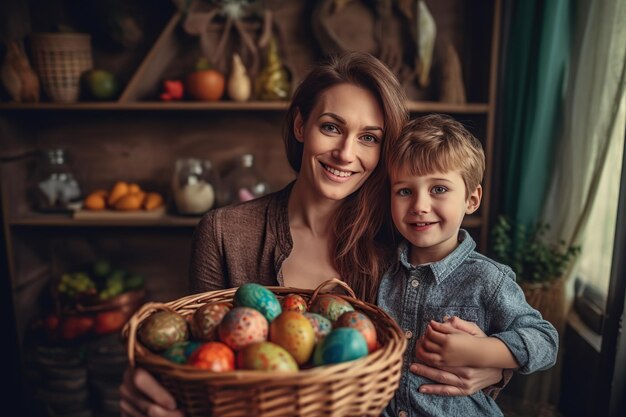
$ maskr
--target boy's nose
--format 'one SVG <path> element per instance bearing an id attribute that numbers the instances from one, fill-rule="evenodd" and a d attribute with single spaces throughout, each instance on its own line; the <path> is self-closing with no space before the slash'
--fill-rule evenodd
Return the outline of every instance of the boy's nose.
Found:
<path id="1" fill-rule="evenodd" d="M 344 162 L 352 162 L 355 157 L 355 142 L 351 137 L 346 137 L 338 143 L 336 148 L 333 152 L 333 157 L 339 161 Z"/>
<path id="2" fill-rule="evenodd" d="M 430 210 L 430 202 L 428 198 L 418 196 L 418 198 L 415 198 L 412 203 L 410 211 L 411 211 L 411 214 L 421 214 L 428 213 Z"/>

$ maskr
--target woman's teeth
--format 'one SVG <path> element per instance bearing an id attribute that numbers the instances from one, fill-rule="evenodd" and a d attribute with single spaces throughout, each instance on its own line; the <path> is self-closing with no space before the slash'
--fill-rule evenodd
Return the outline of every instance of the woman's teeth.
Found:
<path id="1" fill-rule="evenodd" d="M 352 172 L 346 171 L 341 171 L 328 166 L 324 164 L 322 164 L 324 168 L 326 170 L 334 175 L 341 177 L 347 177 L 352 175 Z"/>

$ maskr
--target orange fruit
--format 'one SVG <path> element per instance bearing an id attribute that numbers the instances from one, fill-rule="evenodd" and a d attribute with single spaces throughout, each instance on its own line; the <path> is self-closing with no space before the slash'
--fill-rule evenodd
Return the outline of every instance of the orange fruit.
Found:
<path id="1" fill-rule="evenodd" d="M 109 206 L 114 207 L 118 200 L 124 196 L 129 193 L 129 186 L 126 182 L 122 181 L 117 181 L 114 185 L 111 190 L 110 194 L 109 194 L 107 202 Z"/>
<path id="2" fill-rule="evenodd" d="M 149 192 L 147 194 L 143 204 L 144 209 L 147 210 L 153 210 L 162 206 L 164 203 L 163 197 L 158 193 L 154 192 Z"/>
<path id="3" fill-rule="evenodd" d="M 97 191 L 94 191 L 87 196 L 84 200 L 84 207 L 89 210 L 102 210 L 106 208 L 106 192 L 102 193 Z"/>
<path id="4" fill-rule="evenodd" d="M 127 194 L 117 200 L 113 207 L 117 210 L 128 211 L 132 211 L 141 209 L 142 197 L 138 194 Z"/>

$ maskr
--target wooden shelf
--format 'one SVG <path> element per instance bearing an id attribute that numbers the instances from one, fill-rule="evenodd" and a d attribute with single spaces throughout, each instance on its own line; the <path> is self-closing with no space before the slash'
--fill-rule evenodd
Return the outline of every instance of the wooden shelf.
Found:
<path id="1" fill-rule="evenodd" d="M 167 214 L 160 218 L 156 219 L 76 219 L 64 214 L 33 214 L 9 221 L 10 226 L 15 227 L 48 227 L 52 228 L 59 227 L 163 227 L 195 227 L 201 218 L 193 216 L 187 217 Z M 463 224 L 463 228 L 476 228 L 480 227 L 482 222 L 480 216 L 469 216 L 464 219 Z"/>
<path id="2" fill-rule="evenodd" d="M 167 111 L 195 110 L 202 111 L 285 111 L 288 107 L 290 102 L 272 102 L 254 101 L 242 103 L 229 101 L 203 102 L 182 101 L 178 102 L 160 102 L 94 102 L 64 103 L 0 103 L 0 110 L 36 111 L 49 110 L 78 111 L 100 111 L 158 110 Z M 436 102 L 420 102 L 410 101 L 406 105 L 411 112 L 434 112 L 464 114 L 475 114 L 488 113 L 489 105 L 485 103 L 456 104 Z"/>
<path id="3" fill-rule="evenodd" d="M 199 221 L 201 217 L 188 217 L 172 215 L 167 214 L 160 218 L 156 219 L 87 219 L 74 219 L 68 214 L 33 214 L 9 221 L 11 227 L 48 227 L 52 228 L 59 227 L 74 227 L 78 228 L 85 227 L 184 227 L 195 227 Z"/>

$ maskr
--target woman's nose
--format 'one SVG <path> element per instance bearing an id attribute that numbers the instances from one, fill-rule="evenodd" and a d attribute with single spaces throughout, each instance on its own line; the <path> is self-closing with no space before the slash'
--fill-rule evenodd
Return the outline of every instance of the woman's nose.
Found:
<path id="1" fill-rule="evenodd" d="M 339 143 L 337 145 L 332 154 L 334 158 L 341 162 L 352 162 L 355 157 L 355 142 L 351 137 L 346 137 Z"/>

